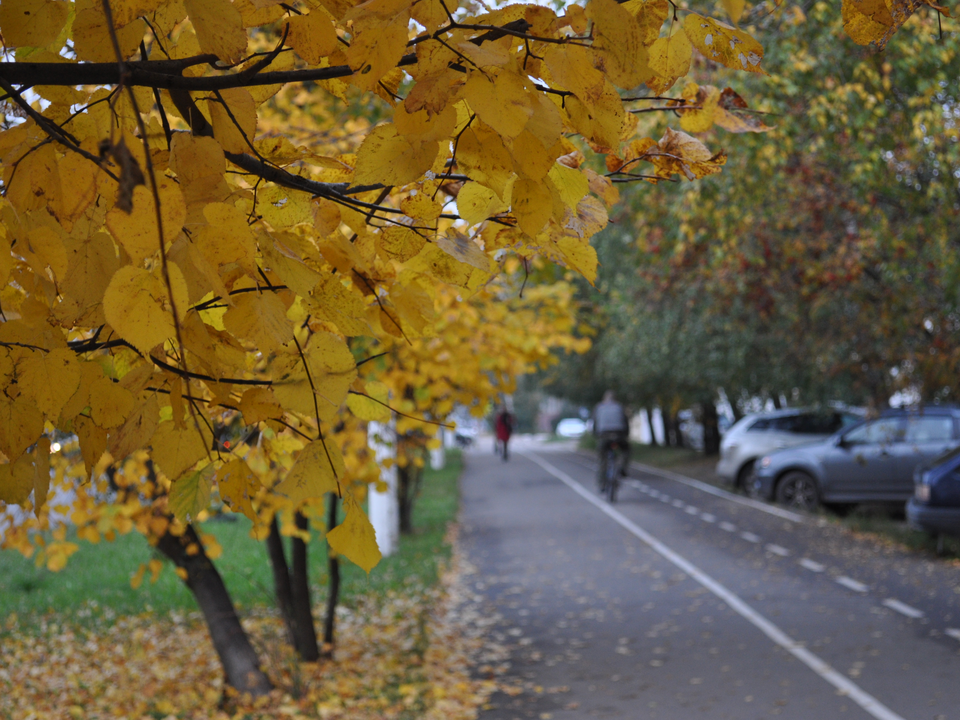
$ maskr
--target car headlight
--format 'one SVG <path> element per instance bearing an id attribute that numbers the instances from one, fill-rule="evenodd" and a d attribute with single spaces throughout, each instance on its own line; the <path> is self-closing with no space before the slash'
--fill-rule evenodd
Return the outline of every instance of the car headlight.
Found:
<path id="1" fill-rule="evenodd" d="M 759 468 L 768 468 L 771 464 L 771 460 L 770 456 L 764 456 L 759 462 Z"/>
<path id="2" fill-rule="evenodd" d="M 915 487 L 915 495 L 916 499 L 920 502 L 925 503 L 929 502 L 930 498 L 930 486 L 926 484 L 917 484 Z"/>

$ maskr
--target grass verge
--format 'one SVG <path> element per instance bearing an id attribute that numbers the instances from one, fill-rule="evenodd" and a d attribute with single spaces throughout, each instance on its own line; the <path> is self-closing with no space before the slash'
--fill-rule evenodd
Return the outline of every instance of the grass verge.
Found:
<path id="1" fill-rule="evenodd" d="M 20 625 L 36 623 L 47 614 L 56 613 L 59 621 L 87 622 L 90 618 L 132 615 L 148 611 L 163 613 L 196 609 L 192 595 L 174 573 L 168 562 L 154 584 L 147 580 L 136 590 L 129 583 L 140 564 L 154 558 L 154 551 L 140 534 L 132 533 L 111 542 L 90 543 L 74 539 L 80 547 L 63 571 L 54 573 L 13 551 L 0 552 L 0 628 L 11 614 L 17 614 Z M 348 561 L 341 562 L 341 601 L 348 606 L 357 598 L 400 591 L 409 586 L 431 587 L 436 584 L 439 569 L 451 552 L 444 539 L 448 525 L 455 518 L 459 502 L 458 478 L 463 464 L 459 451 L 450 451 L 445 468 L 438 471 L 427 469 L 414 513 L 415 534 L 402 538 L 398 552 L 384 559 L 369 575 Z M 225 551 L 215 562 L 237 606 L 243 608 L 273 605 L 272 577 L 265 544 L 249 537 L 250 523 L 244 516 L 230 515 L 203 523 L 202 531 L 213 534 Z M 315 602 L 325 597 L 328 577 L 326 543 L 315 536 L 309 547 L 310 574 Z"/>

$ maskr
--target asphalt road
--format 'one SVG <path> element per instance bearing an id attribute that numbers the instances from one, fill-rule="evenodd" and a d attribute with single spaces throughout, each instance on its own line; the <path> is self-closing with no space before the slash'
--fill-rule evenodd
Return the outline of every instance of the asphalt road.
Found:
<path id="1" fill-rule="evenodd" d="M 468 559 L 476 568 L 472 590 L 489 613 L 500 613 L 494 638 L 510 646 L 511 660 L 502 691 L 480 715 L 484 720 L 593 718 L 710 719 L 796 718 L 907 719 L 960 719 L 960 567 L 871 542 L 812 516 L 805 516 L 729 494 L 691 479 L 634 465 L 615 505 L 609 506 L 595 491 L 593 458 L 562 444 L 540 444 L 519 437 L 505 463 L 484 443 L 467 454 L 463 484 L 462 541 Z"/>

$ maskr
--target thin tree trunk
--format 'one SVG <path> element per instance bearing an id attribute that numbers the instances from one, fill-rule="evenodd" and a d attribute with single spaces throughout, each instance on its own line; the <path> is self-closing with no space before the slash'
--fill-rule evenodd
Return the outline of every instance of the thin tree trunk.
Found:
<path id="1" fill-rule="evenodd" d="M 708 456 L 718 455 L 720 448 L 720 437 L 717 408 L 713 400 L 709 399 L 701 403 L 704 444 L 704 454 Z"/>
<path id="2" fill-rule="evenodd" d="M 408 463 L 405 467 L 398 467 L 398 499 L 399 529 L 401 534 L 411 534 L 413 530 L 413 512 L 416 499 L 419 493 L 423 470 L 412 463 Z"/>
<path id="3" fill-rule="evenodd" d="M 770 396 L 773 402 L 774 408 L 778 410 L 782 409 L 782 405 L 781 400 L 779 394 L 775 393 Z"/>
<path id="4" fill-rule="evenodd" d="M 297 638 L 295 646 L 301 659 L 308 662 L 316 662 L 320 656 L 313 617 L 309 586 L 308 551 L 306 542 L 301 537 L 294 537 L 292 551 L 292 574 L 290 587 L 292 598 L 292 612 L 295 623 Z M 295 516 L 295 522 L 298 530 L 307 530 L 308 522 L 307 517 L 298 511 Z"/>
<path id="5" fill-rule="evenodd" d="M 335 613 L 338 601 L 340 581 L 339 560 L 330 548 L 328 548 L 328 564 L 329 584 L 323 635 L 324 654 L 332 658 L 335 641 Z M 336 495 L 330 493 L 327 527 L 328 532 L 337 526 L 337 519 L 338 499 Z"/>
<path id="6" fill-rule="evenodd" d="M 187 573 L 185 583 L 192 592 L 203 614 L 212 640 L 225 672 L 227 684 L 239 691 L 256 697 L 268 694 L 273 688 L 271 681 L 261 669 L 257 655 L 242 626 L 232 601 L 219 573 L 205 552 L 203 546 L 192 525 L 188 525 L 185 533 L 180 538 L 167 532 L 157 542 L 157 549 Z"/>
<path id="7" fill-rule="evenodd" d="M 266 543 L 273 573 L 276 601 L 288 633 L 290 644 L 296 649 L 298 635 L 293 608 L 293 600 L 290 576 L 278 523 L 274 515 L 270 528 Z"/>
<path id="8" fill-rule="evenodd" d="M 658 446 L 659 444 L 655 432 L 653 418 L 653 412 L 651 407 L 646 407 L 646 415 L 650 432 L 651 439 L 650 444 L 654 446 Z"/>

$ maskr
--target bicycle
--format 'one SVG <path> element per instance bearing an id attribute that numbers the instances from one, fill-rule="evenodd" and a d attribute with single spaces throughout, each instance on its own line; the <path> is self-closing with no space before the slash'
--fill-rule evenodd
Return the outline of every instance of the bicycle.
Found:
<path id="1" fill-rule="evenodd" d="M 598 487 L 601 494 L 606 496 L 610 503 L 616 502 L 622 471 L 621 466 L 623 462 L 623 457 L 620 451 L 620 443 L 614 439 L 606 442 L 600 458 L 600 463 L 598 469 Z"/>

